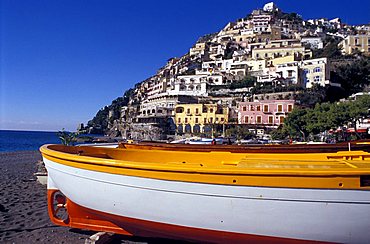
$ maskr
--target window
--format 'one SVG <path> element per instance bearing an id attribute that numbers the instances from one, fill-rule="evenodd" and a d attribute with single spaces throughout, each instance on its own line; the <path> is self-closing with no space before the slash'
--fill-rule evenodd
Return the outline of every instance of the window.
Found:
<path id="1" fill-rule="evenodd" d="M 204 118 L 204 124 L 207 124 L 207 120 L 208 119 Z"/>
<path id="2" fill-rule="evenodd" d="M 259 105 L 256 106 L 256 111 L 261 111 L 261 106 Z"/>
<path id="3" fill-rule="evenodd" d="M 213 108 L 210 108 L 210 113 L 213 113 Z"/>
<path id="4" fill-rule="evenodd" d="M 199 114 L 199 110 L 200 109 L 196 108 L 196 114 Z"/>
<path id="5" fill-rule="evenodd" d="M 269 105 L 264 105 L 263 108 L 263 112 L 269 112 Z"/>
<path id="6" fill-rule="evenodd" d="M 188 108 L 187 111 L 188 114 L 190 114 L 190 108 Z"/>
<path id="7" fill-rule="evenodd" d="M 257 116 L 256 118 L 256 122 L 257 124 L 261 124 L 262 122 L 262 117 L 261 116 Z"/>
<path id="8" fill-rule="evenodd" d="M 181 122 L 181 118 L 178 118 L 178 124 L 182 123 Z"/>
<path id="9" fill-rule="evenodd" d="M 213 123 L 213 118 L 211 116 L 210 121 L 210 123 Z"/>
<path id="10" fill-rule="evenodd" d="M 360 45 L 360 43 L 359 38 L 355 38 L 355 45 Z"/>
<path id="11" fill-rule="evenodd" d="M 315 76 L 314 78 L 314 82 L 320 82 L 321 81 L 321 77 L 319 76 Z"/>
<path id="12" fill-rule="evenodd" d="M 199 123 L 198 120 L 198 118 L 195 118 L 195 123 Z"/>
<path id="13" fill-rule="evenodd" d="M 319 72 L 321 72 L 321 68 L 319 67 L 315 67 L 313 71 L 314 73 Z"/>
<path id="14" fill-rule="evenodd" d="M 222 121 L 220 122 L 224 122 L 225 119 L 223 118 L 219 119 Z"/>
<path id="15" fill-rule="evenodd" d="M 247 125 L 249 122 L 249 117 L 247 116 L 244 117 L 244 121 Z"/>
<path id="16" fill-rule="evenodd" d="M 185 123 L 188 123 L 188 118 L 185 118 Z"/>
<path id="17" fill-rule="evenodd" d="M 288 77 L 292 77 L 293 73 L 292 69 L 291 71 L 290 69 L 288 72 Z"/>
<path id="18" fill-rule="evenodd" d="M 215 120 L 217 123 L 219 119 L 217 116 Z"/>
<path id="19" fill-rule="evenodd" d="M 250 111 L 254 111 L 254 105 L 250 105 Z"/>
<path id="20" fill-rule="evenodd" d="M 287 108 L 288 112 L 291 112 L 293 108 L 293 105 L 292 104 L 288 104 Z"/>
<path id="21" fill-rule="evenodd" d="M 283 110 L 283 106 L 284 105 L 280 104 L 278 105 L 277 106 L 277 112 L 282 112 Z"/>
<path id="22" fill-rule="evenodd" d="M 279 119 L 280 124 L 284 123 L 284 116 L 280 116 Z"/>
<path id="23" fill-rule="evenodd" d="M 268 122 L 269 124 L 273 124 L 273 116 L 269 116 L 268 118 Z"/>
<path id="24" fill-rule="evenodd" d="M 243 106 L 242 109 L 243 111 L 247 111 L 246 108 L 246 106 Z"/>

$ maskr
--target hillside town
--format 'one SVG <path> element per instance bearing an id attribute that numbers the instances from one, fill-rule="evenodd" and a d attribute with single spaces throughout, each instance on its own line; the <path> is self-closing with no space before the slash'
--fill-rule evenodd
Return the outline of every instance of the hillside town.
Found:
<path id="1" fill-rule="evenodd" d="M 368 59 L 370 52 L 370 24 L 354 26 L 343 23 L 340 18 L 330 19 L 325 18 L 304 20 L 298 13 L 285 13 L 272 2 L 233 22 L 227 23 L 225 27 L 218 32 L 200 37 L 184 56 L 171 58 L 151 77 L 135 85 L 135 87 L 125 92 L 124 96 L 113 101 L 111 105 L 100 110 L 95 117 L 85 127 L 82 123 L 78 130 L 93 133 L 104 133 L 111 136 L 139 140 L 171 140 L 198 135 L 204 135 L 208 137 L 223 136 L 236 136 L 237 131 L 243 130 L 262 137 L 279 128 L 295 107 L 308 106 L 302 97 L 309 91 L 321 89 L 350 92 L 344 83 L 340 82 L 338 75 L 331 77 L 334 71 L 340 71 L 342 66 L 356 63 L 359 57 Z M 369 86 L 365 83 L 352 93 L 363 94 L 369 91 Z M 365 118 L 356 127 L 368 129 L 370 120 Z M 339 50 L 339 53 L 330 52 L 331 49 Z M 346 94 L 344 101 L 352 94 Z"/>

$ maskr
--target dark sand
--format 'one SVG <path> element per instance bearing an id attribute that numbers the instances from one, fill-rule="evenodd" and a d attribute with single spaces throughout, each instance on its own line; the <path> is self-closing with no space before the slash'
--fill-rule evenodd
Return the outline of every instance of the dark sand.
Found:
<path id="1" fill-rule="evenodd" d="M 39 183 L 33 174 L 38 171 L 38 166 L 37 162 L 41 159 L 41 154 L 37 151 L 24 151 L 20 152 L 14 152 L 0 153 L 0 243 L 85 243 L 85 239 L 96 233 L 96 232 L 68 228 L 54 225 L 49 218 L 47 210 L 47 205 L 46 186 Z M 118 235 L 114 235 L 114 239 L 108 243 L 186 243 L 173 240 L 131 237 L 132 238 Z"/>
<path id="2" fill-rule="evenodd" d="M 93 233 L 85 231 L 75 230 L 69 228 L 56 226 L 49 220 L 47 209 L 46 187 L 37 182 L 33 174 L 37 171 L 37 161 L 42 159 L 39 151 L 25 151 L 23 152 L 18 152 L 0 153 L 0 243 L 82 243 Z"/>

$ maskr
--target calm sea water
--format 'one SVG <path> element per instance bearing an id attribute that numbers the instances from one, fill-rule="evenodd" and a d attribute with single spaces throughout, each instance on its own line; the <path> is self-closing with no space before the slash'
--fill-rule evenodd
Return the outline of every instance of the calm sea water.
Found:
<path id="1" fill-rule="evenodd" d="M 57 135 L 57 132 L 49 132 L 27 131 L 18 131 L 0 130 L 0 152 L 24 151 L 29 150 L 38 150 L 41 145 L 46 144 L 60 144 L 60 141 Z"/>

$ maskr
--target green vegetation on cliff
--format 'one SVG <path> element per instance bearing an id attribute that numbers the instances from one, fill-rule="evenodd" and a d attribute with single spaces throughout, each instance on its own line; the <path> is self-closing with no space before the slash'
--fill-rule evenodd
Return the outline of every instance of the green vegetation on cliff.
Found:
<path id="1" fill-rule="evenodd" d="M 119 119 L 121 114 L 121 110 L 123 106 L 127 106 L 134 93 L 134 89 L 130 89 L 126 91 L 122 97 L 119 97 L 112 101 L 111 105 L 107 106 L 106 106 L 98 111 L 94 118 L 88 122 L 88 127 L 91 127 L 92 129 L 91 133 L 98 133 L 96 134 L 104 133 L 106 132 L 108 128 L 108 124 L 112 122 L 116 119 Z M 110 112 L 111 116 L 109 117 Z"/>

